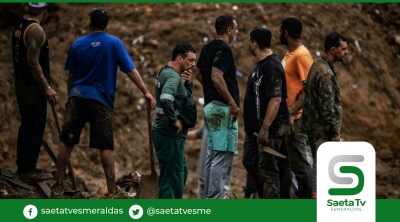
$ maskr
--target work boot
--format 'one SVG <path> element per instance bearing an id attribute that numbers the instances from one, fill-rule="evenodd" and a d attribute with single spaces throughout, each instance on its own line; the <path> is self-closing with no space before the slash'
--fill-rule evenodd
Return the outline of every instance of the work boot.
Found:
<path id="1" fill-rule="evenodd" d="M 36 170 L 38 169 L 35 169 L 27 173 L 23 173 L 18 170 L 17 171 L 15 174 L 16 174 L 21 181 L 27 184 L 34 184 L 38 181 L 41 180 L 40 174 L 41 173 Z"/>
<path id="2" fill-rule="evenodd" d="M 64 188 L 60 185 L 57 183 L 56 183 L 52 186 L 51 191 L 51 197 L 52 199 L 63 198 L 64 194 Z"/>
<path id="3" fill-rule="evenodd" d="M 135 198 L 136 196 L 136 192 L 134 192 L 134 195 L 131 195 L 127 192 L 122 189 L 118 186 L 117 187 L 117 192 L 114 194 L 110 194 L 108 192 L 105 196 L 108 198 L 106 199 L 126 199 Z"/>
<path id="4" fill-rule="evenodd" d="M 53 175 L 49 172 L 45 170 L 41 169 L 35 169 L 27 173 L 23 173 L 18 170 L 15 173 L 21 181 L 27 184 L 35 184 L 38 182 L 36 181 L 48 180 L 53 179 Z"/>
<path id="5" fill-rule="evenodd" d="M 225 193 L 224 197 L 221 199 L 238 199 L 236 195 L 232 192 L 228 193 Z"/>

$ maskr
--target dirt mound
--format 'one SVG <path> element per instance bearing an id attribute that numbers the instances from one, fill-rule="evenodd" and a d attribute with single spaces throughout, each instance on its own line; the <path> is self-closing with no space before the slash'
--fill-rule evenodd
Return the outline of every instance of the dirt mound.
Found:
<path id="1" fill-rule="evenodd" d="M 272 30 L 273 36 L 272 48 L 279 58 L 283 58 L 286 48 L 279 44 L 278 31 L 281 20 L 289 16 L 295 16 L 303 22 L 302 40 L 315 60 L 323 51 L 324 37 L 329 33 L 335 31 L 343 33 L 348 39 L 349 53 L 345 63 L 336 65 L 343 104 L 343 138 L 348 141 L 367 141 L 375 147 L 377 156 L 377 198 L 400 198 L 400 155 L 398 151 L 400 147 L 400 104 L 400 31 L 399 4 L 270 4 L 193 3 L 145 4 L 50 4 L 42 25 L 49 40 L 51 60 L 52 87 L 59 95 L 60 103 L 57 107 L 58 116 L 61 120 L 67 98 L 66 83 L 67 75 L 63 68 L 69 47 L 75 39 L 88 33 L 88 11 L 94 7 L 103 7 L 109 12 L 111 19 L 108 26 L 108 33 L 119 37 L 124 43 L 150 91 L 154 92 L 155 73 L 170 60 L 173 45 L 180 42 L 189 42 L 196 48 L 198 56 L 202 46 L 215 37 L 214 19 L 222 13 L 232 13 L 237 20 L 239 33 L 236 41 L 232 46 L 238 69 L 243 75 L 239 80 L 241 101 L 243 101 L 248 74 L 255 63 L 254 59 L 247 50 L 248 34 L 254 26 L 265 26 Z M 145 174 L 150 172 L 145 102 L 140 91 L 123 73 L 119 73 L 115 106 L 115 149 L 117 177 L 136 171 Z M 3 74 L 0 78 L 0 166 L 16 169 L 15 160 L 17 131 L 19 124 L 19 116 L 15 96 L 12 64 L 10 47 L 12 26 L 18 17 L 25 13 L 23 4 L 0 4 L 0 66 Z M 85 180 L 90 191 L 95 192 L 100 182 L 105 183 L 98 152 L 88 148 L 89 141 L 87 125 L 82 133 L 80 145 L 76 146 L 70 159 L 76 175 Z M 189 166 L 189 173 L 184 198 L 196 198 L 197 178 L 195 172 L 200 141 L 186 141 L 186 156 Z M 241 158 L 244 135 L 244 131 L 240 130 L 239 139 L 239 158 L 235 163 L 231 189 L 239 198 L 243 197 L 242 187 L 245 183 L 245 171 L 241 163 Z M 51 114 L 49 114 L 45 138 L 54 151 L 57 151 L 59 143 L 55 124 Z M 49 169 L 52 167 L 52 162 L 43 149 L 37 167 Z M 195 79 L 194 98 L 202 97 L 202 88 Z M 239 126 L 243 130 L 243 118 L 239 117 Z M 197 126 L 202 124 L 202 115 Z"/>
<path id="2" fill-rule="evenodd" d="M 54 168 L 49 170 L 43 169 L 37 169 L 35 173 L 35 180 L 28 183 L 21 180 L 17 174 L 13 173 L 10 169 L 4 168 L 0 168 L 0 198 L 4 199 L 27 198 L 41 199 L 52 198 L 74 199 L 105 198 L 111 199 L 118 198 L 132 199 L 137 198 L 146 198 L 140 194 L 143 192 L 145 183 L 142 182 L 142 176 L 137 172 L 131 172 L 126 175 L 124 175 L 116 180 L 117 190 L 116 194 L 109 195 L 106 187 L 102 184 L 99 185 L 96 192 L 91 192 L 83 179 L 79 177 L 75 177 L 74 183 L 69 176 L 66 176 L 63 181 L 62 189 L 58 186 L 56 186 L 56 169 Z M 157 189 L 150 192 L 156 193 Z"/>

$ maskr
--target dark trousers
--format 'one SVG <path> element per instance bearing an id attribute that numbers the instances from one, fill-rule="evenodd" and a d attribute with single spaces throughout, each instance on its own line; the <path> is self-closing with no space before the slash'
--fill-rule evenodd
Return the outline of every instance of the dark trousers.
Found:
<path id="1" fill-rule="evenodd" d="M 19 128 L 18 134 L 17 145 L 17 158 L 16 163 L 18 167 L 18 171 L 22 173 L 27 173 L 35 169 L 36 165 L 39 155 L 41 145 L 43 138 L 46 123 L 47 111 L 47 102 L 45 100 L 32 105 L 19 105 L 19 110 L 21 117 L 21 124 Z"/>
<path id="2" fill-rule="evenodd" d="M 293 176 L 288 159 L 278 158 L 278 157 L 263 151 L 263 147 L 258 145 L 257 139 L 250 134 L 246 133 L 243 149 L 243 157 L 242 161 L 246 170 L 257 186 L 259 198 L 290 198 L 290 190 L 292 183 Z M 283 143 L 283 136 L 269 139 L 268 146 L 282 154 L 287 155 L 286 147 Z"/>
<path id="3" fill-rule="evenodd" d="M 160 171 L 159 184 L 158 199 L 182 199 L 184 188 L 188 174 L 188 170 L 186 161 L 184 151 L 185 140 L 176 140 L 158 133 L 152 130 L 153 140 L 158 160 Z"/>
<path id="4" fill-rule="evenodd" d="M 311 198 L 312 187 L 312 183 L 314 174 L 314 170 L 312 166 L 308 160 L 308 152 L 311 152 L 306 143 L 306 135 L 301 133 L 300 132 L 301 123 L 301 119 L 297 119 L 299 120 L 294 120 L 293 130 L 287 135 L 285 139 L 287 147 L 289 162 L 290 160 L 290 165 L 296 177 L 298 184 L 298 198 Z"/>
<path id="5" fill-rule="evenodd" d="M 325 142 L 329 141 L 329 140 L 321 138 L 317 138 L 309 137 L 309 142 L 312 153 L 313 161 L 313 167 L 314 171 L 312 185 L 312 192 L 316 192 L 317 190 L 317 152 L 318 148 Z"/>
<path id="6" fill-rule="evenodd" d="M 252 194 L 253 194 L 257 192 L 258 192 L 257 185 L 253 180 L 251 176 L 247 173 L 246 176 L 246 185 L 247 186 L 243 187 L 244 195 L 245 193 L 245 198 L 250 198 Z"/>

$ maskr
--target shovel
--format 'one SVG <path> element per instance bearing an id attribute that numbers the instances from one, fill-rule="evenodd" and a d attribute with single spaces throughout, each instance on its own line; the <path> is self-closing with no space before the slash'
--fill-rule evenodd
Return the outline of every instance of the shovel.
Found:
<path id="1" fill-rule="evenodd" d="M 263 147 L 264 152 L 266 152 L 279 157 L 283 158 L 287 158 L 286 156 L 269 147 Z M 258 138 L 258 134 L 255 132 L 252 134 L 257 138 Z"/>
<path id="2" fill-rule="evenodd" d="M 153 143 L 152 136 L 151 115 L 151 107 L 150 100 L 146 98 L 147 102 L 147 112 L 148 128 L 149 140 L 150 154 L 151 174 L 149 175 L 141 175 L 140 190 L 139 188 L 138 194 L 138 198 L 141 199 L 156 199 L 158 195 L 159 181 L 159 177 L 155 169 L 155 159 Z"/>

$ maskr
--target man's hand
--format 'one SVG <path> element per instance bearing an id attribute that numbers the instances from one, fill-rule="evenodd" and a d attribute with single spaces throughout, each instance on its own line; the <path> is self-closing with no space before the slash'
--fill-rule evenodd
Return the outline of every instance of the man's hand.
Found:
<path id="1" fill-rule="evenodd" d="M 232 121 L 235 122 L 237 120 L 238 114 L 240 110 L 237 106 L 236 103 L 232 103 L 228 105 L 229 107 L 229 119 L 232 118 Z"/>
<path id="2" fill-rule="evenodd" d="M 264 146 L 268 146 L 268 142 L 269 130 L 269 126 L 265 125 L 264 124 L 261 128 L 261 129 L 258 136 L 258 143 Z"/>
<path id="3" fill-rule="evenodd" d="M 331 141 L 340 141 L 340 135 L 337 136 L 331 139 Z"/>
<path id="4" fill-rule="evenodd" d="M 192 80 L 191 81 L 192 71 L 190 68 L 189 70 L 187 70 L 181 73 L 181 77 L 184 82 L 184 84 L 191 84 Z"/>
<path id="5" fill-rule="evenodd" d="M 148 92 L 145 94 L 144 95 L 145 97 L 150 100 L 150 102 L 151 108 L 155 108 L 156 105 L 156 101 L 154 97 Z"/>
<path id="6" fill-rule="evenodd" d="M 177 121 L 172 124 L 178 129 L 177 132 L 178 133 L 180 133 L 182 131 L 183 127 L 179 119 L 177 120 L 175 120 Z"/>
<path id="7" fill-rule="evenodd" d="M 53 89 L 49 88 L 46 91 L 46 96 L 49 103 L 52 104 L 56 105 L 58 102 L 57 94 Z"/>

